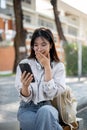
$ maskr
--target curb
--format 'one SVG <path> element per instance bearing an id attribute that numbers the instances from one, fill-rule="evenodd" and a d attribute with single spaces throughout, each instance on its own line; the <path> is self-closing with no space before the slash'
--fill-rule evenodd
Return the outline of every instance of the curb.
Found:
<path id="1" fill-rule="evenodd" d="M 20 126 L 19 128 L 19 122 L 17 121 L 8 121 L 6 122 L 1 122 L 0 125 L 0 130 L 19 130 Z"/>
<path id="2" fill-rule="evenodd" d="M 80 113 L 78 112 L 86 108 L 87 106 L 87 102 L 83 102 L 83 103 L 78 105 L 77 108 L 77 112 Z"/>

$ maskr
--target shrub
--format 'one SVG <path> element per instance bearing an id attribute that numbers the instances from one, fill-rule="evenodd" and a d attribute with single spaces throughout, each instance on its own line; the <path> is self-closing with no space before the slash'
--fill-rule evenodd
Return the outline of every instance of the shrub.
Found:
<path id="1" fill-rule="evenodd" d="M 66 44 L 68 45 L 64 46 L 65 53 L 65 57 L 66 71 L 66 75 L 69 76 L 77 76 L 78 74 L 78 53 L 77 44 L 75 43 L 71 44 Z"/>
<path id="2" fill-rule="evenodd" d="M 87 75 L 87 46 L 83 46 L 82 49 L 82 75 Z"/>

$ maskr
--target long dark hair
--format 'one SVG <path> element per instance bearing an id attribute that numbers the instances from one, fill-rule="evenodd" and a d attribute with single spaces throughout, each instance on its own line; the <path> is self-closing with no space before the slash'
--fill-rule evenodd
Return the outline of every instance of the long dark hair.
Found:
<path id="1" fill-rule="evenodd" d="M 41 27 L 41 28 L 36 29 L 33 34 L 32 37 L 30 44 L 30 48 L 31 50 L 29 58 L 35 58 L 35 52 L 33 48 L 34 46 L 35 40 L 37 37 L 41 37 L 47 39 L 45 40 L 49 41 L 50 45 L 52 46 L 50 50 L 50 55 L 51 61 L 54 61 L 59 62 L 60 60 L 57 54 L 55 46 L 54 39 L 52 32 L 47 28 L 45 28 Z"/>

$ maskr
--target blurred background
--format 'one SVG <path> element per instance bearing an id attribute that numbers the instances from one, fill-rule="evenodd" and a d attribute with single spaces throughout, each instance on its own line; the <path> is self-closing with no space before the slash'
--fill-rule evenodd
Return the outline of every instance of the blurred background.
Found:
<path id="1" fill-rule="evenodd" d="M 27 54 L 28 56 L 29 54 L 30 45 L 29 45 L 32 34 L 35 28 L 44 26 L 50 28 L 54 34 L 55 44 L 58 54 L 61 60 L 65 63 L 66 67 L 67 76 L 79 76 L 77 77 L 86 76 L 87 74 L 87 65 L 86 67 L 87 61 L 86 59 L 87 55 L 87 50 L 86 52 L 87 46 L 87 17 L 87 10 L 85 7 L 86 3 L 81 0 L 81 3 L 76 0 L 70 0 L 72 1 L 66 0 L 21 0 L 17 2 L 15 1 L 17 0 L 0 0 L 0 74 L 8 74 L 14 72 L 18 62 Z M 67 39 L 67 43 L 63 41 Z M 56 18 L 55 16 L 54 14 L 56 14 Z M 57 23 L 60 22 L 60 24 Z"/>
<path id="2" fill-rule="evenodd" d="M 24 58 L 30 54 L 30 41 L 34 30 L 39 27 L 45 27 L 50 28 L 54 35 L 55 44 L 57 52 L 61 60 L 65 65 L 66 69 L 66 82 L 73 90 L 76 96 L 79 103 L 79 105 L 82 111 L 78 111 L 78 116 L 80 115 L 85 121 L 85 125 L 87 121 L 87 116 L 86 118 L 87 113 L 87 97 L 87 62 L 87 9 L 86 4 L 87 6 L 87 0 L 84 1 L 80 0 L 0 0 L 0 125 L 1 127 L 1 122 L 13 121 L 14 126 L 15 125 L 14 121 L 17 120 L 16 117 L 19 101 L 18 96 L 16 90 L 14 86 L 15 81 L 15 77 L 16 67 L 20 60 Z M 87 126 L 85 126 L 85 130 L 87 129 Z M 82 110 L 82 108 L 86 108 L 86 109 Z"/>

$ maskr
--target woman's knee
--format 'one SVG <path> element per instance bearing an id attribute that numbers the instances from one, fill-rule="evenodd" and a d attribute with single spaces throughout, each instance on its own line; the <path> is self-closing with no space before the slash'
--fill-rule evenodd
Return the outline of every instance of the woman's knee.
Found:
<path id="1" fill-rule="evenodd" d="M 47 117 L 47 115 L 51 115 L 56 119 L 58 120 L 58 116 L 59 116 L 58 112 L 53 106 L 49 105 L 44 105 L 46 106 L 42 106 L 38 111 L 39 114 Z"/>

